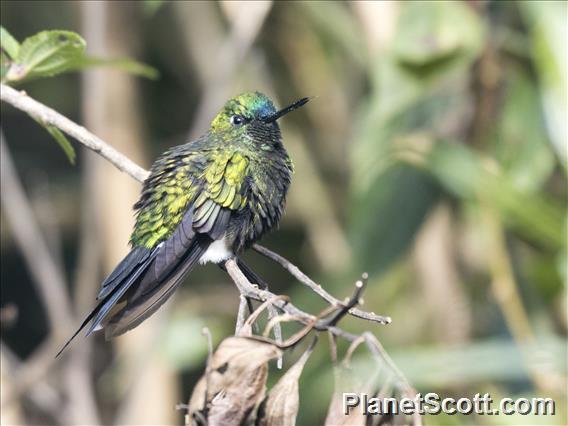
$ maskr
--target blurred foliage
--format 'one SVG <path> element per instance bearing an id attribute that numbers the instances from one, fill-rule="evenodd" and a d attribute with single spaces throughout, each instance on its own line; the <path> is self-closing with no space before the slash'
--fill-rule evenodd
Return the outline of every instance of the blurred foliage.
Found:
<path id="1" fill-rule="evenodd" d="M 2 82 L 7 83 L 20 82 L 41 77 L 51 77 L 66 72 L 74 71 L 98 65 L 110 65 L 134 74 L 154 79 L 159 75 L 157 70 L 149 66 L 126 58 L 112 59 L 105 59 L 90 57 L 85 54 L 86 43 L 84 39 L 75 32 L 54 30 L 50 31 L 44 31 L 26 38 L 20 45 L 3 26 L 1 30 L 2 38 Z"/>
<path id="2" fill-rule="evenodd" d="M 350 293 L 350 283 L 364 270 L 372 273 L 363 308 L 394 317 L 389 327 L 375 327 L 350 319 L 341 324 L 356 332 L 371 328 L 418 391 L 454 396 L 491 392 L 493 397 L 552 396 L 558 401 L 555 418 L 522 418 L 446 416 L 425 420 L 432 424 L 564 424 L 566 419 L 567 331 L 566 215 L 567 195 L 567 2 L 531 1 L 509 2 L 274 2 L 250 50 L 244 52 L 226 83 L 207 81 L 228 51 L 240 53 L 229 3 L 144 1 L 132 21 L 138 23 L 139 57 L 160 71 L 157 81 L 138 81 L 148 158 L 153 158 L 169 146 L 184 142 L 190 130 L 205 131 L 204 123 L 195 123 L 204 99 L 219 94 L 204 87 L 227 87 L 226 97 L 243 90 L 264 90 L 282 104 L 301 96 L 317 96 L 304 111 L 285 120 L 283 131 L 286 145 L 298 164 L 287 213 L 279 231 L 266 237 L 262 243 L 292 260 L 339 298 Z M 206 340 L 198 334 L 202 325 L 208 325 L 216 342 L 232 332 L 237 303 L 234 290 L 225 285 L 226 278 L 211 265 L 195 271 L 177 299 L 159 344 L 161 353 L 179 373 L 185 399 L 198 378 L 207 353 Z M 42 136 L 27 128 L 23 119 L 3 106 L 3 126 L 17 163 L 31 188 L 37 171 L 48 174 L 63 233 L 66 265 L 73 265 L 77 242 L 79 190 L 77 175 L 39 142 Z M 11 38 L 2 27 L 2 78 L 17 64 L 31 64 L 40 47 L 30 47 L 40 36 L 24 37 L 46 28 L 78 28 L 72 3 L 49 2 L 45 5 L 3 1 L 1 23 L 16 35 Z M 321 340 L 300 378 L 300 424 L 320 424 L 324 418 L 333 390 L 329 351 Z M 65 75 L 48 81 L 25 83 L 27 91 L 73 119 L 78 119 L 79 92 L 75 76 Z M 30 286 L 4 223 L 2 227 L 2 303 L 23 304 Z M 274 292 L 289 294 L 300 307 L 315 311 L 323 305 L 278 268 L 247 253 L 259 275 L 269 278 Z M 40 341 L 39 320 L 24 319 L 2 339 L 24 355 Z M 99 357 L 96 371 L 106 371 L 97 384 L 102 394 L 113 388 L 110 376 L 121 362 Z M 507 315 L 512 299 L 500 299 L 503 282 L 513 282 L 512 292 L 520 301 L 522 310 Z M 35 75 L 81 69 L 87 60 L 80 65 L 59 62 L 36 69 Z M 70 38 L 59 59 L 85 42 Z M 531 332 L 520 341 L 514 329 L 527 322 Z M 106 396 L 104 408 L 112 412 L 119 396 Z M 438 226 L 433 220 L 442 208 L 450 219 Z M 450 280 L 427 281 L 425 272 Z M 150 76 L 156 73 L 143 66 L 136 74 Z M 334 255 L 339 252 L 349 259 L 341 266 Z M 283 373 L 270 370 L 269 385 Z M 545 386 L 535 378 L 534 370 L 546 377 Z M 251 5 L 239 3 L 245 17 Z M 132 71 L 138 66 L 129 61 L 124 69 Z M 18 289 L 10 285 L 14 280 L 24 282 Z M 78 168 L 85 166 L 79 155 Z M 317 208 L 318 218 L 309 217 Z"/>
<path id="3" fill-rule="evenodd" d="M 2 25 L 0 29 L 2 50 L 1 55 L 0 76 L 2 83 L 11 84 L 28 81 L 35 78 L 50 77 L 66 72 L 75 71 L 101 65 L 112 66 L 134 74 L 153 79 L 157 78 L 159 74 L 155 69 L 149 66 L 126 58 L 110 59 L 104 59 L 85 56 L 86 41 L 75 32 L 55 30 L 51 31 L 43 31 L 27 38 L 20 44 Z M 64 151 L 71 164 L 75 164 L 75 150 L 65 135 L 58 128 L 42 122 L 38 117 L 31 117 L 39 124 L 44 127 Z"/>

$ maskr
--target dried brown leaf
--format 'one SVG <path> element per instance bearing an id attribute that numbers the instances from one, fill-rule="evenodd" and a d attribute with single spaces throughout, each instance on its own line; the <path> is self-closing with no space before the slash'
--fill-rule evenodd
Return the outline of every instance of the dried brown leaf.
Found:
<path id="1" fill-rule="evenodd" d="M 316 344 L 318 338 L 315 338 L 310 346 L 295 364 L 287 371 L 270 391 L 266 399 L 260 407 L 256 425 L 263 426 L 294 426 L 299 408 L 299 379 L 304 367 Z"/>
<path id="2" fill-rule="evenodd" d="M 244 337 L 231 337 L 222 341 L 212 358 L 207 370 L 195 387 L 189 402 L 189 415 L 193 420 L 195 424 L 200 424 L 199 418 L 207 419 L 207 425 L 237 425 L 243 423 L 259 402 L 264 398 L 268 368 L 267 361 L 281 356 L 281 350 L 269 342 L 261 341 Z"/>

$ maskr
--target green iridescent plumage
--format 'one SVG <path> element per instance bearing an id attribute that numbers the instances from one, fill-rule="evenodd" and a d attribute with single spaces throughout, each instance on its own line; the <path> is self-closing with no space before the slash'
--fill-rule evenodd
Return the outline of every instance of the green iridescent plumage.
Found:
<path id="1" fill-rule="evenodd" d="M 189 204 L 193 204 L 196 211 L 194 215 L 195 220 L 205 218 L 213 204 L 236 211 L 244 207 L 246 202 L 246 196 L 243 192 L 246 174 L 249 170 L 249 162 L 245 156 L 237 150 L 229 147 L 195 152 L 189 151 L 192 147 L 186 146 L 183 150 L 179 149 L 167 152 L 156 164 L 156 168 L 149 181 L 142 200 L 135 207 L 140 209 L 137 218 L 136 225 L 131 237 L 131 243 L 134 247 L 139 245 L 151 248 L 171 235 L 181 220 Z"/>
<path id="2" fill-rule="evenodd" d="M 134 327 L 158 309 L 177 287 L 195 263 L 208 261 L 219 262 L 244 250 L 277 224 L 284 210 L 285 199 L 291 180 L 293 165 L 282 143 L 280 129 L 276 120 L 285 114 L 305 104 L 309 100 L 305 98 L 277 112 L 269 98 L 259 93 L 245 93 L 228 101 L 212 122 L 209 131 L 197 140 L 168 150 L 156 160 L 144 185 L 140 199 L 134 206 L 137 211 L 136 222 L 130 241 L 132 250 L 103 283 L 97 298 L 100 302 L 78 331 L 91 322 L 88 333 L 105 328 L 107 337 L 120 334 Z"/>
<path id="3" fill-rule="evenodd" d="M 131 238 L 131 245 L 151 248 L 171 236 L 190 204 L 195 208 L 194 218 L 205 220 L 217 212 L 215 205 L 237 212 L 245 208 L 252 210 L 251 223 L 241 224 L 256 227 L 270 226 L 280 218 L 293 167 L 292 162 L 281 144 L 280 130 L 275 122 L 268 126 L 253 124 L 236 126 L 231 123 L 231 118 L 237 116 L 252 121 L 256 115 L 263 112 L 270 114 L 276 112 L 271 101 L 263 95 L 256 93 L 247 93 L 230 100 L 212 122 L 209 132 L 198 140 L 169 150 L 155 162 L 150 177 L 146 183 L 141 200 L 134 207 L 139 209 L 135 228 Z M 249 230 L 250 238 L 254 238 L 254 233 Z M 265 220 L 273 223 L 263 224 Z"/>

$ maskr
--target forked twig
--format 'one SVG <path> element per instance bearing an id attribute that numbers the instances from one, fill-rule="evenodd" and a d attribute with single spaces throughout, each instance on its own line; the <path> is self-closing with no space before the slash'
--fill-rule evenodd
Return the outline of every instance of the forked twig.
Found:
<path id="1" fill-rule="evenodd" d="M 301 283 L 305 285 L 330 304 L 342 305 L 342 303 L 328 292 L 319 284 L 315 282 L 298 268 L 297 266 L 279 254 L 274 252 L 259 244 L 254 244 L 252 247 L 255 251 L 280 265 L 299 281 Z M 349 314 L 355 317 L 382 324 L 390 324 L 392 321 L 391 317 L 378 315 L 372 312 L 371 313 L 363 311 L 357 308 L 354 308 L 349 311 Z"/>

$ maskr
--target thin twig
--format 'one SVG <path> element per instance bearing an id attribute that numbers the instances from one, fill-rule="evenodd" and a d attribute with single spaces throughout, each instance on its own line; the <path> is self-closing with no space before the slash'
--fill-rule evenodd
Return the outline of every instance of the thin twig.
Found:
<path id="1" fill-rule="evenodd" d="M 396 365 L 385 350 L 383 346 L 373 334 L 369 332 L 365 332 L 360 336 L 362 336 L 370 352 L 377 358 L 385 363 L 395 375 L 397 379 L 397 386 L 401 389 L 409 393 L 409 394 L 416 393 L 414 389 L 403 374 Z"/>
<path id="2" fill-rule="evenodd" d="M 330 325 L 336 325 L 340 319 L 348 313 L 358 304 L 362 304 L 362 295 L 366 287 L 368 279 L 368 274 L 364 273 L 361 280 L 357 281 L 355 284 L 355 289 L 352 296 L 343 305 L 333 316 L 326 321 Z"/>
<path id="3" fill-rule="evenodd" d="M 359 335 L 351 344 L 347 350 L 343 360 L 342 362 L 344 367 L 349 368 L 353 354 L 358 347 L 363 343 L 365 342 L 365 338 L 363 335 Z"/>
<path id="4" fill-rule="evenodd" d="M 273 330 L 275 340 L 278 344 L 282 344 L 283 341 L 282 330 L 280 323 L 275 323 Z M 268 307 L 268 317 L 269 321 L 271 321 L 278 317 L 278 312 L 276 308 L 271 304 Z M 281 356 L 277 358 L 277 368 L 282 370 L 283 362 L 283 357 Z"/>
<path id="5" fill-rule="evenodd" d="M 304 312 L 288 301 L 279 300 L 276 295 L 267 290 L 263 290 L 251 284 L 240 269 L 234 259 L 230 259 L 224 262 L 225 269 L 237 287 L 240 293 L 246 297 L 259 301 L 264 302 L 273 298 L 272 304 L 282 311 L 296 318 L 300 322 L 307 324 L 314 323 L 313 328 L 320 331 L 327 330 L 335 335 L 347 339 L 345 340 L 353 341 L 359 337 L 357 335 L 347 332 L 337 327 L 326 319 L 318 319 L 314 315 Z M 334 307 L 343 305 L 339 300 L 337 305 L 331 305 Z"/>
<path id="6" fill-rule="evenodd" d="M 403 396 L 410 398 L 414 398 L 417 394 L 416 390 L 412 387 L 407 379 L 404 375 L 398 368 L 392 359 L 388 354 L 378 339 L 371 332 L 364 332 L 361 336 L 364 338 L 366 345 L 369 350 L 378 360 L 383 362 L 389 369 L 395 378 L 394 384 L 401 392 Z M 416 426 L 422 426 L 422 418 L 416 411 L 412 416 L 413 420 L 412 424 Z"/>
<path id="7" fill-rule="evenodd" d="M 297 321 L 299 320 L 295 317 L 291 315 L 285 313 L 281 315 L 277 315 L 269 319 L 269 320 L 266 325 L 262 334 L 263 337 L 268 338 L 272 330 L 277 324 L 281 324 L 283 322 L 288 322 Z M 283 342 L 276 342 L 280 344 Z"/>
<path id="8" fill-rule="evenodd" d="M 337 299 L 330 294 L 319 284 L 318 284 L 305 274 L 294 264 L 282 256 L 274 252 L 259 244 L 255 244 L 251 247 L 260 254 L 270 259 L 279 264 L 300 282 L 305 285 L 330 304 L 338 306 L 344 305 Z M 353 308 L 348 312 L 352 316 L 366 320 L 383 324 L 390 324 L 392 321 L 391 317 L 378 315 L 372 312 L 370 313 L 363 311 L 357 308 Z"/>
<path id="9" fill-rule="evenodd" d="M 247 301 L 247 300 L 244 296 L 240 295 L 239 300 L 239 306 L 236 323 L 235 326 L 235 335 L 239 335 L 239 333 L 242 328 L 246 318 L 246 312 L 248 308 Z"/>
<path id="10" fill-rule="evenodd" d="M 18 91 L 4 84 L 0 85 L 0 99 L 25 112 L 45 124 L 54 126 L 75 139 L 86 147 L 99 154 L 113 164 L 120 170 L 125 172 L 138 181 L 143 182 L 147 177 L 149 173 L 122 154 L 83 127 L 75 123 L 56 111 L 35 100 L 22 91 Z"/>
<path id="11" fill-rule="evenodd" d="M 330 354 L 331 360 L 334 366 L 337 364 L 337 358 L 338 360 L 337 351 L 337 347 L 336 336 L 328 330 L 329 343 L 330 349 Z"/>
<path id="12" fill-rule="evenodd" d="M 250 268 L 247 265 L 242 259 L 238 258 L 237 260 L 237 264 L 241 270 L 245 275 L 250 282 L 257 285 L 262 289 L 267 289 L 268 285 L 267 282 Z M 278 322 L 274 328 L 274 336 L 276 341 L 280 343 L 282 342 L 282 331 L 281 327 Z M 267 309 L 268 311 L 268 318 L 271 319 L 278 315 L 278 313 L 275 307 L 270 304 Z M 280 356 L 277 360 L 278 369 L 282 367 L 282 360 Z M 246 299 L 249 303 L 250 312 L 252 313 L 254 309 L 253 309 L 251 304 L 250 299 Z M 257 323 L 253 323 L 255 333 L 258 333 L 258 328 Z"/>

